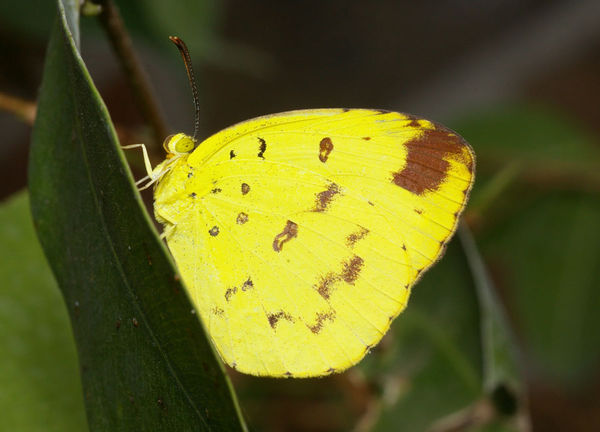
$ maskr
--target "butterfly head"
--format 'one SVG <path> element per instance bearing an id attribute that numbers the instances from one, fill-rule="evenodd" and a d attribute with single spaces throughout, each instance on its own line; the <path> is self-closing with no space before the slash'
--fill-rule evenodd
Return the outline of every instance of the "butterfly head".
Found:
<path id="1" fill-rule="evenodd" d="M 177 134 L 168 136 L 163 142 L 163 146 L 167 154 L 167 158 L 179 157 L 186 154 L 190 153 L 195 147 L 196 143 L 194 139 L 190 136 L 183 133 L 179 133 Z"/>

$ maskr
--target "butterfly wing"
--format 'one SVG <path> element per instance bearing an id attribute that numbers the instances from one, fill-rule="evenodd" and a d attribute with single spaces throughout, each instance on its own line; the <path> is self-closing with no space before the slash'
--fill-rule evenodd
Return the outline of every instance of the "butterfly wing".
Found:
<path id="1" fill-rule="evenodd" d="M 473 182 L 474 156 L 468 144 L 452 131 L 429 121 L 392 111 L 326 109 L 287 112 L 246 121 L 213 135 L 163 177 L 155 192 L 155 213 L 166 225 L 167 241 L 195 305 L 223 360 L 236 369 L 255 375 L 307 377 L 324 375 L 346 369 L 360 360 L 382 338 L 394 318 L 405 308 L 413 283 L 439 258 L 456 227 Z"/>

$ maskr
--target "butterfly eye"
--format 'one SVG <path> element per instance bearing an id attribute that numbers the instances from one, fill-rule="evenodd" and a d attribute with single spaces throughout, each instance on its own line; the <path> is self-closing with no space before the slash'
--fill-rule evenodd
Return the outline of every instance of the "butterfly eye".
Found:
<path id="1" fill-rule="evenodd" d="M 191 152 L 194 148 L 195 144 L 194 140 L 189 136 L 184 134 L 179 134 L 179 139 L 173 141 L 175 153 L 187 153 Z"/>

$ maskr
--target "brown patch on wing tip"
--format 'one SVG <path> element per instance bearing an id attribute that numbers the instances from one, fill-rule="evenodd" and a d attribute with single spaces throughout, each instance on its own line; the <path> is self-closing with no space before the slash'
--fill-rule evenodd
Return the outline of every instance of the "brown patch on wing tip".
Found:
<path id="1" fill-rule="evenodd" d="M 312 333 L 317 334 L 321 331 L 323 327 L 326 320 L 332 322 L 334 321 L 335 315 L 335 311 L 331 309 L 328 313 L 318 312 L 316 314 L 316 319 L 315 324 L 311 325 L 305 324 L 310 329 Z"/>
<path id="2" fill-rule="evenodd" d="M 283 374 L 283 375 L 288 378 L 293 376 L 293 374 L 291 372 L 287 371 Z"/>
<path id="3" fill-rule="evenodd" d="M 421 135 L 405 143 L 407 151 L 406 164 L 401 170 L 392 173 L 392 183 L 420 196 L 426 192 L 437 190 L 446 178 L 450 165 L 447 159 L 452 159 L 462 163 L 471 171 L 473 162 L 468 150 L 468 144 L 460 137 L 439 125 L 434 129 L 423 129 Z"/>
<path id="4" fill-rule="evenodd" d="M 311 211 L 318 212 L 324 212 L 327 208 L 335 196 L 335 195 L 340 193 L 340 187 L 335 183 L 330 183 L 327 190 L 321 192 L 316 195 L 316 201 L 315 206 Z"/>
<path id="5" fill-rule="evenodd" d="M 218 235 L 219 234 L 219 230 L 218 226 L 214 226 L 209 230 L 209 234 L 214 237 Z"/>
<path id="6" fill-rule="evenodd" d="M 225 295 L 224 295 L 227 302 L 229 302 L 232 296 L 237 293 L 237 287 L 231 287 L 233 288 L 229 288 L 225 291 Z"/>
<path id="7" fill-rule="evenodd" d="M 245 224 L 247 221 L 248 223 L 248 216 L 246 213 L 242 212 L 241 211 L 238 215 L 236 220 L 237 224 Z"/>
<path id="8" fill-rule="evenodd" d="M 241 186 L 241 191 L 243 195 L 244 195 L 248 194 L 250 190 L 250 186 L 246 183 L 242 183 Z"/>
<path id="9" fill-rule="evenodd" d="M 359 227 L 361 228 L 356 232 L 349 234 L 346 238 L 346 244 L 348 247 L 352 247 L 360 240 L 366 236 L 369 232 L 369 230 L 363 227 Z"/>
<path id="10" fill-rule="evenodd" d="M 335 369 L 330 367 L 326 372 L 329 374 L 332 374 L 336 372 L 336 370 Z"/>
<path id="11" fill-rule="evenodd" d="M 293 238 L 297 237 L 298 231 L 298 225 L 292 221 L 288 220 L 282 232 L 276 235 L 273 242 L 273 248 L 276 252 L 280 252 L 282 250 L 283 244 L 287 242 Z"/>
<path id="12" fill-rule="evenodd" d="M 365 136 L 367 137 L 362 137 L 362 139 L 367 141 L 371 140 L 371 137 Z"/>
<path id="13" fill-rule="evenodd" d="M 319 148 L 319 160 L 324 163 L 326 162 L 328 158 L 334 147 L 331 138 L 327 137 L 325 137 L 320 141 Z"/>
<path id="14" fill-rule="evenodd" d="M 346 283 L 350 284 L 354 284 L 354 283 L 358 277 L 364 263 L 364 261 L 361 257 L 354 255 L 348 262 L 344 263 L 344 266 L 340 276 Z"/>
<path id="15" fill-rule="evenodd" d="M 224 312 L 224 309 L 216 306 L 210 311 L 215 315 L 219 316 L 223 316 Z"/>
<path id="16" fill-rule="evenodd" d="M 275 330 L 276 326 L 279 321 L 279 320 L 284 319 L 290 322 L 294 322 L 294 320 L 292 316 L 288 313 L 283 311 L 280 311 L 276 313 L 270 313 L 266 314 L 269 323 L 271 327 Z"/>
<path id="17" fill-rule="evenodd" d="M 243 283 L 241 290 L 242 288 L 242 291 L 246 291 L 253 288 L 254 286 L 254 284 L 250 277 Z"/>

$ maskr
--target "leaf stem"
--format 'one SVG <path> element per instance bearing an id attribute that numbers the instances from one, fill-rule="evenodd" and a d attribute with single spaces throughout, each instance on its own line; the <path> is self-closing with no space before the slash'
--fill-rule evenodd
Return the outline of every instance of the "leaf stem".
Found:
<path id="1" fill-rule="evenodd" d="M 136 100 L 139 105 L 143 115 L 152 130 L 153 139 L 157 145 L 168 135 L 166 124 L 151 86 L 149 79 L 133 49 L 132 41 L 127 32 L 119 12 L 112 0 L 96 0 L 103 7 L 99 17 L 101 24 L 107 35 L 132 89 Z"/>

